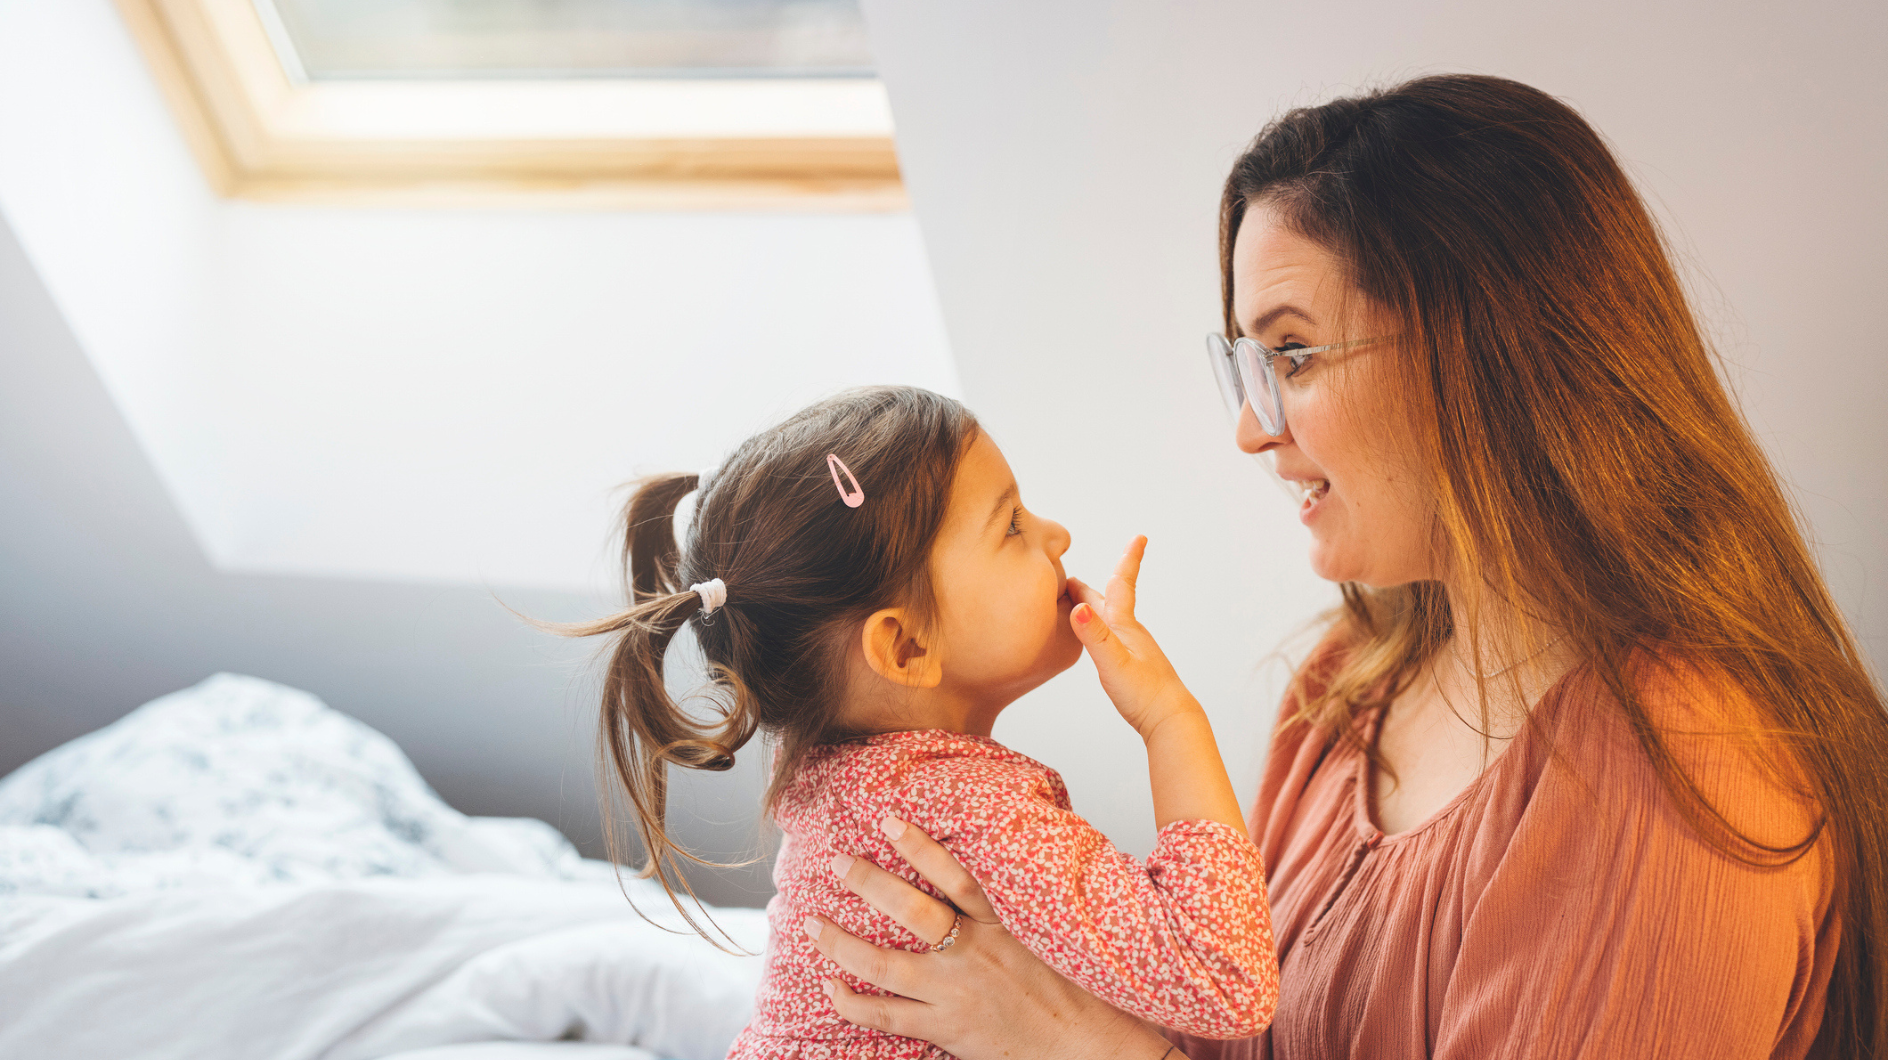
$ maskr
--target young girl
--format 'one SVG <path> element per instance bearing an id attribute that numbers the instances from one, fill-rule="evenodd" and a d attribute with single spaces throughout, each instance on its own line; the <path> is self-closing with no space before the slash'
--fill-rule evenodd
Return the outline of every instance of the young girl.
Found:
<path id="1" fill-rule="evenodd" d="M 919 388 L 858 389 L 820 403 L 745 442 L 706 481 L 687 473 L 646 479 L 628 505 L 625 551 L 633 605 L 625 614 L 572 632 L 617 636 L 602 702 L 602 747 L 627 798 L 654 874 L 674 898 L 679 850 L 664 830 L 667 767 L 723 770 L 758 731 L 776 748 L 766 805 L 784 832 L 768 909 L 771 934 L 756 1012 L 730 1058 L 941 1057 L 933 1045 L 847 1024 L 832 1011 L 827 980 L 871 991 L 818 954 L 803 924 L 820 915 L 859 937 L 920 952 L 948 949 L 958 932 L 919 939 L 848 892 L 841 879 L 857 857 L 924 885 L 879 831 L 886 818 L 915 824 L 944 844 L 981 882 L 1006 929 L 1071 980 L 1127 1012 L 1187 1033 L 1216 1038 L 1252 1037 L 1269 1025 L 1278 988 L 1263 873 L 1199 704 L 1189 696 L 1110 694 L 1147 742 L 1160 835 L 1145 865 L 1122 853 L 1073 811 L 1057 773 L 989 738 L 994 719 L 1009 703 L 1071 665 L 1100 622 L 1089 605 L 1074 606 L 1061 562 L 1069 533 L 1025 508 L 1005 458 L 960 403 Z M 663 658 L 673 636 L 689 622 L 710 667 L 711 718 L 683 710 L 664 689 Z M 678 502 L 699 490 L 683 547 L 671 527 Z M 1131 580 L 1139 544 L 1122 563 Z"/>

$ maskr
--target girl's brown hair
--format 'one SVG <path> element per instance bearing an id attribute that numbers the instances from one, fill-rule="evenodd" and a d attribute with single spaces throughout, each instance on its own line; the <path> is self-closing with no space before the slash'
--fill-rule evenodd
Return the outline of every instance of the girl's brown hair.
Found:
<path id="1" fill-rule="evenodd" d="M 746 440 L 705 481 L 694 474 L 658 475 L 639 481 L 625 508 L 623 554 L 629 609 L 601 621 L 560 628 L 569 636 L 614 636 L 604 680 L 599 747 L 606 787 L 605 838 L 611 858 L 619 861 L 624 845 L 611 794 L 625 801 L 646 856 L 640 875 L 654 876 L 693 926 L 675 888 L 693 893 L 680 871 L 682 861 L 712 864 L 676 845 L 665 828 L 668 767 L 724 771 L 757 732 L 768 736 L 776 751 L 766 801 L 769 809 L 811 745 L 846 737 L 837 717 L 844 702 L 845 660 L 863 620 L 887 605 L 910 606 L 921 621 L 934 607 L 927 565 L 960 460 L 980 429 L 973 415 L 955 400 L 915 387 L 873 387 L 846 391 Z M 688 699 L 706 709 L 691 712 L 670 696 L 664 681 L 664 659 L 675 636 L 690 620 L 708 669 L 708 684 Z M 857 509 L 844 504 L 827 465 L 833 453 L 852 471 L 866 498 Z M 707 615 L 691 584 L 718 578 L 726 585 L 726 603 Z M 677 505 L 692 492 L 697 495 L 685 542 L 673 530 Z"/>
<path id="2" fill-rule="evenodd" d="M 1783 864 L 1829 841 L 1843 931 L 1821 1039 L 1838 1056 L 1888 1056 L 1888 769 L 1888 720 L 1881 695 L 1818 571 L 1778 479 L 1724 388 L 1653 219 L 1599 135 L 1569 106 L 1510 79 L 1464 75 L 1432 77 L 1286 114 L 1268 126 L 1234 165 L 1222 195 L 1220 260 L 1227 335 L 1239 334 L 1233 310 L 1233 243 L 1249 206 L 1264 202 L 1300 233 L 1334 252 L 1398 337 L 1385 363 L 1433 482 L 1446 569 L 1478 573 L 1467 607 L 1498 599 L 1532 622 L 1524 638 L 1533 649 L 1555 628 L 1609 691 L 1674 800 L 1716 847 L 1753 864 Z M 1804 787 L 1823 823 L 1790 846 L 1764 846 L 1736 829 L 1684 771 L 1647 703 L 1648 675 L 1663 667 L 1667 676 L 1699 675 L 1755 715 L 1750 727 L 1781 753 L 1776 773 Z M 1475 630 L 1475 615 L 1455 615 L 1440 583 L 1420 582 L 1387 590 L 1346 583 L 1332 636 L 1346 647 L 1327 682 L 1300 682 L 1304 720 L 1347 733 L 1355 716 L 1403 690 L 1459 623 Z"/>

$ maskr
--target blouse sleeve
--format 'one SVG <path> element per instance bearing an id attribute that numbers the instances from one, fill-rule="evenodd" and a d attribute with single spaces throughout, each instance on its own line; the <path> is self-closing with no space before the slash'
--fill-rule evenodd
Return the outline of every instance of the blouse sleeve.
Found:
<path id="1" fill-rule="evenodd" d="M 1173 822 L 1162 829 L 1145 865 L 1115 848 L 1100 832 L 1063 805 L 1046 785 L 1018 777 L 1015 783 L 984 783 L 947 799 L 909 807 L 909 819 L 940 840 L 981 883 L 1006 928 L 1035 954 L 1096 996 L 1138 1017 L 1198 1036 L 1223 1039 L 1258 1035 L 1270 1022 L 1276 1005 L 1278 970 L 1260 857 L 1250 838 L 1237 828 L 1205 820 Z M 975 813 L 955 812 L 972 805 Z"/>
<path id="2" fill-rule="evenodd" d="M 1791 864 L 1776 856 L 1756 867 L 1713 847 L 1666 789 L 1637 740 L 1620 723 L 1563 735 L 1562 754 L 1550 761 L 1508 849 L 1498 854 L 1498 866 L 1465 921 L 1462 952 L 1445 995 L 1432 1056 L 1442 1059 L 1650 1056 L 1723 1060 L 1805 1055 L 1815 1035 L 1841 929 L 1831 906 L 1832 876 L 1827 835 Z M 1779 759 L 1725 736 L 1723 720 L 1680 709 L 1665 709 L 1668 746 L 1705 795 L 1745 835 L 1777 847 L 1797 842 L 1814 832 L 1817 816 L 1764 768 Z"/>

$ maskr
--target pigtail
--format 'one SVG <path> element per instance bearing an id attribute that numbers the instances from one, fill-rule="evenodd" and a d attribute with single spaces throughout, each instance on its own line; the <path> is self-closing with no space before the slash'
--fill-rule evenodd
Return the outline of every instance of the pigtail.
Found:
<path id="1" fill-rule="evenodd" d="M 537 626 L 566 636 L 606 638 L 598 748 L 604 833 L 610 858 L 621 865 L 634 828 L 647 858 L 637 873 L 657 880 L 689 926 L 709 938 L 680 896 L 696 897 L 681 869 L 735 867 L 698 857 L 674 842 L 665 822 L 671 767 L 722 772 L 757 734 L 765 732 L 774 754 L 763 810 L 774 813 L 805 756 L 813 747 L 858 735 L 844 726 L 848 654 L 857 639 L 857 623 L 881 607 L 900 602 L 922 611 L 932 606 L 927 560 L 945 513 L 956 468 L 978 431 L 975 418 L 953 399 L 911 387 L 872 387 L 837 394 L 750 438 L 725 456 L 710 480 L 694 474 L 664 474 L 636 482 L 620 521 L 626 609 L 594 623 Z M 664 662 L 677 634 L 690 623 L 708 668 L 708 683 L 676 701 L 664 681 Z M 694 508 L 694 524 L 678 543 L 674 515 L 685 501 Z M 707 599 L 689 587 L 701 583 Z"/>
<path id="2" fill-rule="evenodd" d="M 607 811 L 611 806 L 624 805 L 645 851 L 638 878 L 655 878 L 690 927 L 708 937 L 677 893 L 678 886 L 698 908 L 700 904 L 680 867 L 684 861 L 723 868 L 676 845 L 665 828 L 669 764 L 718 772 L 733 767 L 735 753 L 752 738 L 759 726 L 750 696 L 736 675 L 724 667 L 712 667 L 708 696 L 718 717 L 703 720 L 692 715 L 670 696 L 664 678 L 665 654 L 685 623 L 703 612 L 702 595 L 678 586 L 678 546 L 672 526 L 677 504 L 697 486 L 696 474 L 656 476 L 639 482 L 624 510 L 624 574 L 632 604 L 627 610 L 593 623 L 557 627 L 557 632 L 574 637 L 605 636 L 614 638 L 604 676 L 599 723 L 600 780 L 606 810 L 602 821 L 609 860 L 621 865 L 628 844 L 620 829 L 621 815 Z"/>
<path id="3" fill-rule="evenodd" d="M 673 518 L 680 501 L 699 487 L 699 476 L 692 474 L 672 474 L 649 477 L 639 481 L 624 509 L 625 532 L 623 539 L 622 567 L 626 577 L 626 597 L 634 604 L 677 591 L 676 575 L 679 547 L 673 531 Z"/>

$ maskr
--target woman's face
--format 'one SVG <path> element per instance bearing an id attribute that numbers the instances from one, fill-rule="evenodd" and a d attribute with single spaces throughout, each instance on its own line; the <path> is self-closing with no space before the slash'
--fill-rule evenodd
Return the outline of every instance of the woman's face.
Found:
<path id="1" fill-rule="evenodd" d="M 1311 356 L 1296 370 L 1285 356 L 1274 361 L 1286 415 L 1283 435 L 1266 435 L 1248 403 L 1239 419 L 1235 441 L 1245 453 L 1272 453 L 1278 474 L 1301 491 L 1300 518 L 1312 533 L 1311 566 L 1321 578 L 1387 587 L 1438 577 L 1433 494 L 1404 424 L 1405 412 L 1392 391 L 1384 359 L 1400 355 L 1393 341 Z M 1308 347 L 1385 334 L 1369 300 L 1351 284 L 1341 263 L 1323 247 L 1290 229 L 1271 206 L 1253 203 L 1244 216 L 1233 250 L 1234 310 L 1240 333 L 1276 350 L 1291 346 Z"/>

